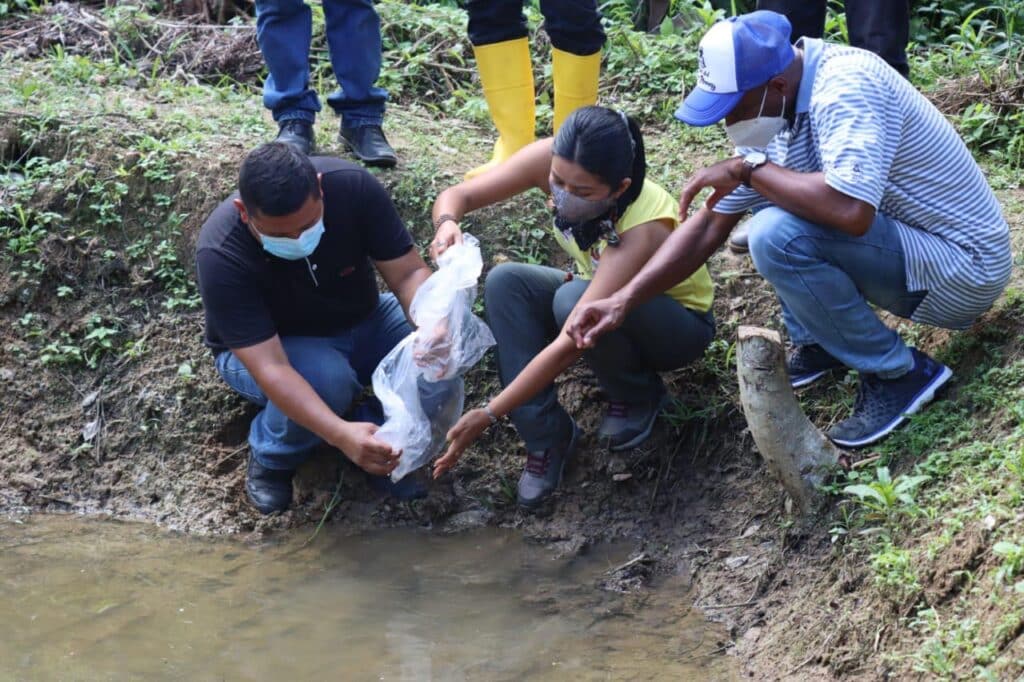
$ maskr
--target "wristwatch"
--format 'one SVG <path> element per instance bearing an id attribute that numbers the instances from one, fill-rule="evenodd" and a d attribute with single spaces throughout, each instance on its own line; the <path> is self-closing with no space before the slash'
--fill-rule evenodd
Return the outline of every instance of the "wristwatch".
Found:
<path id="1" fill-rule="evenodd" d="M 748 188 L 752 186 L 750 184 L 751 176 L 753 171 L 767 162 L 767 155 L 763 152 L 751 152 L 743 158 L 741 174 L 741 183 Z"/>

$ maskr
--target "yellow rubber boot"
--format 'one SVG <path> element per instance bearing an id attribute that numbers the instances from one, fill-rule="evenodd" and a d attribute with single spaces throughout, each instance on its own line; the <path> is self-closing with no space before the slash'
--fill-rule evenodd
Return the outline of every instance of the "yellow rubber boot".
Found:
<path id="1" fill-rule="evenodd" d="M 552 65 L 554 88 L 553 132 L 557 132 L 564 120 L 577 108 L 595 104 L 597 100 L 601 58 L 601 51 L 590 55 L 580 56 L 554 48 L 552 48 Z"/>
<path id="2" fill-rule="evenodd" d="M 495 145 L 491 161 L 466 173 L 467 180 L 494 167 L 534 140 L 535 120 L 535 98 L 532 68 L 527 37 L 481 46 L 473 46 L 485 98 L 487 102 L 491 118 L 500 134 Z"/>

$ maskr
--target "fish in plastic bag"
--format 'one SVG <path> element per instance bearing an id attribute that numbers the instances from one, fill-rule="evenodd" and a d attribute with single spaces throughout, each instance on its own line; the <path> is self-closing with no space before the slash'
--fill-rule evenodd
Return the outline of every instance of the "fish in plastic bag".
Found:
<path id="1" fill-rule="evenodd" d="M 417 328 L 386 355 L 374 371 L 372 379 L 373 390 L 384 410 L 386 420 L 374 437 L 402 451 L 398 465 L 390 475 L 395 482 L 425 464 L 439 453 L 445 444 L 447 431 L 456 423 L 463 412 L 465 393 L 462 375 L 479 361 L 495 340 L 488 326 L 471 311 L 476 295 L 476 285 L 483 267 L 478 239 L 466 234 L 462 243 L 448 248 L 438 259 L 438 269 L 418 289 L 410 306 L 410 316 Z"/>

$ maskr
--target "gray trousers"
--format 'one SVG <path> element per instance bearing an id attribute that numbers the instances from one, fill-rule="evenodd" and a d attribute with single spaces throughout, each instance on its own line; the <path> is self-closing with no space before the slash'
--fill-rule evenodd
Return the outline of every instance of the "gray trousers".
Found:
<path id="1" fill-rule="evenodd" d="M 620 329 L 603 336 L 584 356 L 610 400 L 638 402 L 655 397 L 664 387 L 657 372 L 680 368 L 700 358 L 713 338 L 715 331 L 713 316 L 688 309 L 663 293 L 631 311 Z M 577 279 L 567 282 L 565 271 L 537 265 L 506 263 L 493 268 L 486 277 L 484 294 L 488 322 L 496 339 L 499 374 L 503 386 L 507 386 L 531 360 L 556 337 L 590 281 Z M 541 450 L 563 443 L 570 435 L 571 419 L 558 402 L 553 383 L 509 415 L 530 452 Z"/>

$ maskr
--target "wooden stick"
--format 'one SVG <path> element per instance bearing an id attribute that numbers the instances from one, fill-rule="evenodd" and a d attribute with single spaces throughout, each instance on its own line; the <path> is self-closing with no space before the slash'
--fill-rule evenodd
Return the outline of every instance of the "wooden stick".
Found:
<path id="1" fill-rule="evenodd" d="M 741 401 L 750 431 L 761 455 L 774 475 L 778 478 L 800 511 L 805 514 L 813 511 L 821 497 L 818 489 L 828 473 L 837 463 L 840 452 L 807 418 L 800 407 L 793 392 L 785 366 L 782 342 L 777 332 L 757 327 L 741 326 L 738 331 L 737 367 Z"/>

